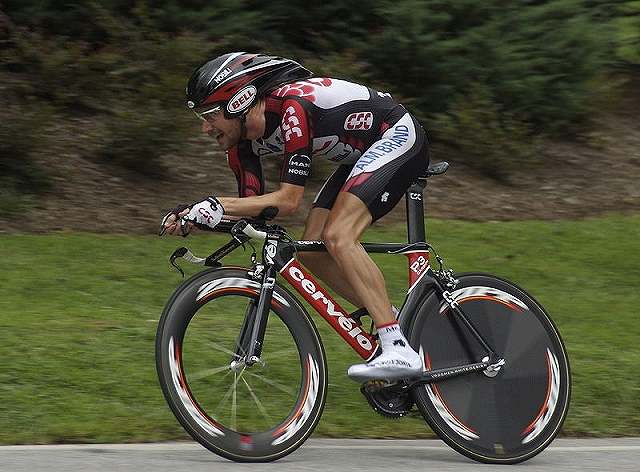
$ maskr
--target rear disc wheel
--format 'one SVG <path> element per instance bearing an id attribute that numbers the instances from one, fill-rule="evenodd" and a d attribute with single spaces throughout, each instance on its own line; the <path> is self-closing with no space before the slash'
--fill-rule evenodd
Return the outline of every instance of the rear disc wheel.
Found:
<path id="1" fill-rule="evenodd" d="M 496 373 L 475 372 L 418 387 L 413 391 L 416 404 L 428 423 L 443 440 L 457 451 L 477 461 L 492 463 L 516 463 L 529 459 L 543 450 L 559 432 L 568 410 L 570 394 L 570 375 L 567 355 L 557 329 L 542 307 L 520 288 L 509 282 L 487 275 L 459 276 L 460 283 L 452 293 L 453 298 L 490 345 L 505 362 Z M 487 355 L 447 304 L 432 295 L 417 315 L 411 330 L 410 343 L 423 357 L 426 371 L 480 362 Z"/>

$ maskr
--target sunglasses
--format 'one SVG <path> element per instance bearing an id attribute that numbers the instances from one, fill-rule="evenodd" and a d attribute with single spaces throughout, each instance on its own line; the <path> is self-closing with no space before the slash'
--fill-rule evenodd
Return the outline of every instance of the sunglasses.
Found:
<path id="1" fill-rule="evenodd" d="M 214 120 L 220 114 L 221 110 L 221 106 L 216 106 L 203 111 L 192 110 L 197 117 L 202 120 L 210 122 Z"/>

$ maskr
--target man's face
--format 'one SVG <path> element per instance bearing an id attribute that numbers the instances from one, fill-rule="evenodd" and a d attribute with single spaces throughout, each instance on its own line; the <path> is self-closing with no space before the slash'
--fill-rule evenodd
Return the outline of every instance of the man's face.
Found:
<path id="1" fill-rule="evenodd" d="M 202 115 L 204 118 L 202 125 L 202 131 L 208 135 L 216 139 L 218 143 L 224 150 L 228 150 L 239 142 L 241 138 L 241 130 L 240 121 L 238 118 L 232 119 L 226 119 L 223 112 L 221 111 Z"/>

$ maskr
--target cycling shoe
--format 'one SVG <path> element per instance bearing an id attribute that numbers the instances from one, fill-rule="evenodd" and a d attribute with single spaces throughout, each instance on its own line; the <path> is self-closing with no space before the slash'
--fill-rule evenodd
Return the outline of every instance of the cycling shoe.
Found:
<path id="1" fill-rule="evenodd" d="M 348 376 L 352 379 L 359 382 L 364 382 L 370 380 L 393 380 L 416 377 L 421 375 L 423 370 L 423 365 L 420 356 L 410 348 L 405 349 L 389 349 L 385 351 L 379 356 L 365 364 L 360 364 L 352 365 L 348 370 Z"/>

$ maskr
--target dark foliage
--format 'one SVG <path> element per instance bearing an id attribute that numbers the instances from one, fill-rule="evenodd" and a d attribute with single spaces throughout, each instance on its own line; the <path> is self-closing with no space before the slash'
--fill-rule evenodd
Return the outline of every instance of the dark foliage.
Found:
<path id="1" fill-rule="evenodd" d="M 5 3 L 8 17 L 0 17 L 0 38 L 5 46 L 0 52 L 0 78 L 10 92 L 24 101 L 35 99 L 52 105 L 60 113 L 76 116 L 82 114 L 105 125 L 95 157 L 145 172 L 151 167 L 161 173 L 161 155 L 176 149 L 185 139 L 188 117 L 183 108 L 183 86 L 193 67 L 209 57 L 235 49 L 274 53 L 296 58 L 316 72 L 363 82 L 392 93 L 420 117 L 435 138 L 450 143 L 467 162 L 490 175 L 505 179 L 504 173 L 540 159 L 535 144 L 540 136 L 579 133 L 617 82 L 609 81 L 612 70 L 632 71 L 640 65 L 640 7 L 637 1 L 573 0 L 452 0 L 371 0 L 362 5 L 351 2 L 310 0 L 306 2 L 242 0 L 120 0 L 60 2 L 52 0 L 13 0 Z"/>

